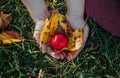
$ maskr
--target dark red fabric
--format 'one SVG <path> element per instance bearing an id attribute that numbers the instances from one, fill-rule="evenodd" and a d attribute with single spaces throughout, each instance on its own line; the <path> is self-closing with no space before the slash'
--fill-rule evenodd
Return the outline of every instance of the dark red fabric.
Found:
<path id="1" fill-rule="evenodd" d="M 120 37 L 120 0 L 86 0 L 86 4 L 85 9 L 86 14 L 90 16 L 91 18 L 95 18 L 95 21 L 106 30 L 114 34 L 119 37 Z"/>

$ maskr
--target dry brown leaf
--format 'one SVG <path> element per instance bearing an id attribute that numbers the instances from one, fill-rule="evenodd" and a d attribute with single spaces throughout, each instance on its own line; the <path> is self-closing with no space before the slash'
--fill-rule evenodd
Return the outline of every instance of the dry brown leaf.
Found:
<path id="1" fill-rule="evenodd" d="M 0 28 L 2 28 L 6 27 L 10 24 L 11 18 L 10 14 L 4 14 L 2 11 L 0 14 Z"/>
<path id="2" fill-rule="evenodd" d="M 24 41 L 24 39 L 20 34 L 15 31 L 4 31 L 6 32 L 2 32 L 0 35 L 0 40 L 1 40 L 3 44 L 11 44 L 11 43 Z"/>

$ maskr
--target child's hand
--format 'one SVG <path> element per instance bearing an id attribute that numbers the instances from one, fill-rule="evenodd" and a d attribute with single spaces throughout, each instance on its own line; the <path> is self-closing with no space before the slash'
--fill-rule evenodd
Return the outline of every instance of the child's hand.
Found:
<path id="1" fill-rule="evenodd" d="M 83 28 L 83 38 L 82 47 L 74 53 L 73 57 L 71 57 L 67 56 L 67 59 L 74 59 L 80 52 L 84 47 L 88 37 L 89 29 L 88 25 L 86 24 L 84 27 L 85 22 L 83 18 L 79 16 L 75 15 L 70 15 L 66 14 L 66 18 L 71 27 L 75 30 L 76 29 Z"/>

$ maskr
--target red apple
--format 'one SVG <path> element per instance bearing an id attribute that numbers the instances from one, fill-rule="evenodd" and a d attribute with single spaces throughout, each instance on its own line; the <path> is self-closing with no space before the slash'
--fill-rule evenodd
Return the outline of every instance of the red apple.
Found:
<path id="1" fill-rule="evenodd" d="M 50 44 L 54 49 L 59 50 L 60 50 L 67 46 L 68 40 L 66 36 L 62 34 L 55 34 L 51 36 L 50 40 Z"/>

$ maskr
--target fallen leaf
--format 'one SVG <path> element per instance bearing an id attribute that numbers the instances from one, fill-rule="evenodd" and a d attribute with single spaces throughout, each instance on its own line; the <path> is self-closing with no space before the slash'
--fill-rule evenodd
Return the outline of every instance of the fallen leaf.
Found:
<path id="1" fill-rule="evenodd" d="M 11 43 L 24 41 L 24 39 L 20 34 L 15 31 L 4 31 L 6 32 L 2 32 L 0 35 L 0 40 L 1 40 L 3 44 L 11 44 Z"/>
<path id="2" fill-rule="evenodd" d="M 2 28 L 6 27 L 10 24 L 11 18 L 10 14 L 4 14 L 2 11 L 0 14 L 0 28 Z"/>
<path id="3" fill-rule="evenodd" d="M 41 32 L 40 33 L 40 45 L 43 43 L 48 43 L 50 36 L 53 35 L 53 34 L 56 29 L 58 25 L 58 14 L 52 14 L 50 19 L 46 19 L 45 24 Z"/>
<path id="4" fill-rule="evenodd" d="M 48 27 L 49 23 L 49 20 L 47 18 L 46 21 L 44 28 L 43 26 L 43 29 L 40 33 L 40 44 L 43 43 L 47 43 L 49 36 L 50 31 Z"/>
<path id="5" fill-rule="evenodd" d="M 57 29 L 58 25 L 58 15 L 59 14 L 55 13 L 53 15 L 52 21 L 51 19 L 49 27 L 50 29 L 50 35 L 53 35 L 54 31 Z"/>

